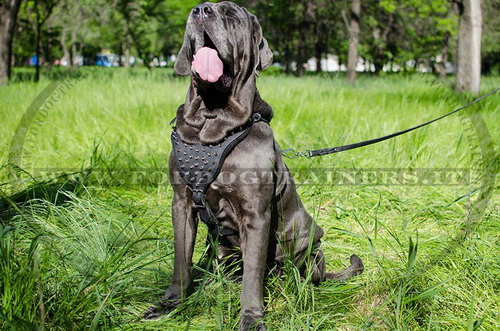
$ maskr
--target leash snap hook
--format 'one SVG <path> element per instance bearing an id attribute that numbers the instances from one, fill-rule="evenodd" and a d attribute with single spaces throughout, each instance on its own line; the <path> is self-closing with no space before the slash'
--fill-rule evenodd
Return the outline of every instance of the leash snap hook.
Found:
<path id="1" fill-rule="evenodd" d="M 304 157 L 306 158 L 310 158 L 313 156 L 311 151 L 309 150 L 308 150 L 301 152 L 296 152 L 292 149 L 282 150 L 282 155 L 287 158 L 292 159 Z"/>
<path id="2" fill-rule="evenodd" d="M 298 157 L 296 152 L 292 149 L 285 149 L 287 150 L 283 150 L 282 153 L 283 156 L 290 159 L 293 159 Z"/>
<path id="3" fill-rule="evenodd" d="M 310 150 L 306 150 L 303 152 L 296 153 L 298 157 L 304 157 L 309 159 L 310 158 L 313 156 L 311 151 Z"/>

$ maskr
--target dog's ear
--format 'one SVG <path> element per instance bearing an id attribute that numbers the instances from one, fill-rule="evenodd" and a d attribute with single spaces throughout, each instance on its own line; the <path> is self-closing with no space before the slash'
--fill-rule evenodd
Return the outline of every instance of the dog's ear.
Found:
<path id="1" fill-rule="evenodd" d="M 187 35 L 187 30 L 186 32 L 183 44 L 177 56 L 174 68 L 176 74 L 182 76 L 187 76 L 191 74 L 191 65 L 193 58 L 192 50 L 190 41 Z"/>
<path id="2" fill-rule="evenodd" d="M 267 40 L 263 36 L 262 29 L 255 15 L 250 14 L 252 21 L 254 48 L 255 58 L 259 59 L 256 64 L 256 71 L 262 71 L 266 69 L 271 65 L 273 60 L 273 56 L 272 52 L 269 47 Z"/>

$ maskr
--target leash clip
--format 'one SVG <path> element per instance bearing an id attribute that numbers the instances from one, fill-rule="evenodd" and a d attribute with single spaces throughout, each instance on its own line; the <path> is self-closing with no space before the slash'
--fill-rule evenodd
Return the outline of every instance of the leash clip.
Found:
<path id="1" fill-rule="evenodd" d="M 292 159 L 305 157 L 306 158 L 311 158 L 312 156 L 312 154 L 310 150 L 306 150 L 302 152 L 296 152 L 292 149 L 288 149 L 283 151 L 282 150 L 282 155 L 287 158 Z"/>

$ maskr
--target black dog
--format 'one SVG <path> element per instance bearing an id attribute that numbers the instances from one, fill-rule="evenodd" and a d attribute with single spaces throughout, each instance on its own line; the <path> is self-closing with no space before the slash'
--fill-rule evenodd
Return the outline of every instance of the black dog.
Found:
<path id="1" fill-rule="evenodd" d="M 346 279 L 363 272 L 363 264 L 357 256 L 351 256 L 351 266 L 338 274 L 326 273 L 324 255 L 319 246 L 323 231 L 306 211 L 296 191 L 294 182 L 283 160 L 269 123 L 273 116 L 272 108 L 261 99 L 256 88 L 257 71 L 265 70 L 272 62 L 272 55 L 256 17 L 244 9 L 230 2 L 200 4 L 193 9 L 188 20 L 183 44 L 175 66 L 176 73 L 183 76 L 192 75 L 192 81 L 184 104 L 177 110 L 177 125 L 173 138 L 173 151 L 169 163 L 174 192 L 173 205 L 173 217 L 175 257 L 173 280 L 159 306 L 151 307 L 145 314 L 145 318 L 155 318 L 176 306 L 185 295 L 191 280 L 191 267 L 198 217 L 208 225 L 210 235 L 217 237 L 220 245 L 217 249 L 219 257 L 225 256 L 228 247 L 240 249 L 243 266 L 241 302 L 241 330 L 256 328 L 263 331 L 263 282 L 266 266 L 271 263 L 281 266 L 285 258 L 291 259 L 304 272 L 307 268 L 312 274 L 312 281 L 318 283 L 326 279 Z M 217 154 L 224 154 L 226 160 L 218 158 Z M 226 174 L 230 174 L 233 180 L 224 179 Z"/>

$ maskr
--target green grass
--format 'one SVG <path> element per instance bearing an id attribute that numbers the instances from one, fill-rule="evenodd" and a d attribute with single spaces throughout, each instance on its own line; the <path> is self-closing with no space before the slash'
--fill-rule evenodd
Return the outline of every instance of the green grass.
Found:
<path id="1" fill-rule="evenodd" d="M 174 77 L 171 71 L 116 70 L 95 71 L 84 77 L 49 110 L 43 124 L 27 136 L 22 155 L 13 153 L 13 137 L 25 111 L 51 80 L 45 76 L 39 84 L 18 80 L 0 91 L 0 329 L 32 329 L 233 330 L 238 329 L 240 282 L 216 264 L 214 270 L 198 273 L 199 289 L 179 309 L 158 321 L 141 321 L 140 314 L 166 290 L 172 274 L 173 244 L 170 207 L 172 192 L 166 179 L 167 158 L 170 150 L 170 121 L 184 99 L 189 80 Z M 272 271 L 265 283 L 266 323 L 269 330 L 352 330 L 356 329 L 449 330 L 499 329 L 500 229 L 500 204 L 498 180 L 499 156 L 483 145 L 489 135 L 496 149 L 500 140 L 500 99 L 498 93 L 473 109 L 485 123 L 486 132 L 470 133 L 469 126 L 480 130 L 480 121 L 471 114 L 472 121 L 454 116 L 404 136 L 369 147 L 314 159 L 297 159 L 286 161 L 300 183 L 298 190 L 307 208 L 326 232 L 323 244 L 329 270 L 336 271 L 347 265 L 349 255 L 356 252 L 365 262 L 366 273 L 345 283 L 326 282 L 317 287 L 302 281 L 296 269 L 287 264 L 285 276 L 279 278 Z M 347 86 L 342 76 L 308 76 L 300 79 L 262 74 L 257 83 L 262 96 L 276 111 L 272 126 L 281 148 L 315 149 L 373 138 L 415 125 L 445 113 L 473 97 L 450 93 L 445 87 L 433 86 L 431 76 L 362 76 L 354 86 Z M 406 185 L 376 185 L 369 178 L 350 186 L 328 179 L 327 173 L 339 168 L 346 176 L 362 170 L 365 177 L 376 172 L 384 183 L 390 182 L 395 171 L 423 171 L 432 180 L 435 169 L 473 169 L 469 182 L 452 185 L 413 185 L 410 177 Z M 205 228 L 199 230 L 195 261 L 205 254 Z M 483 78 L 483 93 L 500 86 L 500 78 Z M 475 213 L 484 198 L 489 204 L 477 218 Z"/>

